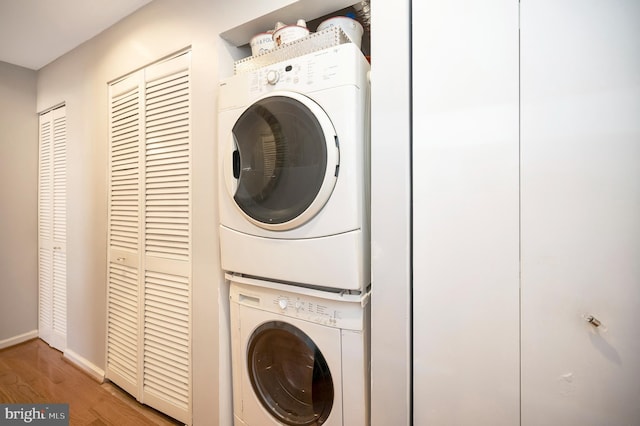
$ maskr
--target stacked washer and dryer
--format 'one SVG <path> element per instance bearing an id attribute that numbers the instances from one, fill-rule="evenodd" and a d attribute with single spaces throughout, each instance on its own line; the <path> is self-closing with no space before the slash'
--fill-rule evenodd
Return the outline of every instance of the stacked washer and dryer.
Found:
<path id="1" fill-rule="evenodd" d="M 300 55 L 292 48 L 291 57 L 241 72 L 221 82 L 219 104 L 219 193 L 221 260 L 230 288 L 230 311 L 234 417 L 236 425 L 260 426 L 271 425 L 366 425 L 369 421 L 369 353 L 370 295 L 368 63 L 356 44 L 346 43 Z"/>

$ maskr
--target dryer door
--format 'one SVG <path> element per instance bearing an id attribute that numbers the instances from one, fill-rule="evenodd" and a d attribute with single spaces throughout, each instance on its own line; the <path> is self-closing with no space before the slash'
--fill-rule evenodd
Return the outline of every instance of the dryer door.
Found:
<path id="1" fill-rule="evenodd" d="M 336 132 L 328 116 L 320 106 L 308 97 L 292 92 L 275 92 L 258 100 L 243 112 L 233 127 L 233 140 L 227 156 L 224 160 L 226 185 L 236 204 L 249 221 L 262 228 L 277 231 L 289 230 L 301 225 L 315 216 L 323 207 L 331 195 L 337 178 L 339 166 L 339 152 Z"/>
<path id="2" fill-rule="evenodd" d="M 315 343 L 300 329 L 288 323 L 277 321 L 271 321 L 263 324 L 254 331 L 249 340 L 247 355 L 247 366 L 252 387 L 259 401 L 268 412 L 281 423 L 291 426 L 314 426 L 323 424 L 328 418 L 332 408 L 334 399 L 334 386 L 327 362 Z"/>

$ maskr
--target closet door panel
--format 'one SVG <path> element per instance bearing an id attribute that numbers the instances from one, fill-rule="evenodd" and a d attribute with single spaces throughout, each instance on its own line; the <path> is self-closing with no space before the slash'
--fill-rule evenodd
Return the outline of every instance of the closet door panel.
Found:
<path id="1" fill-rule="evenodd" d="M 141 348 L 139 331 L 141 322 L 140 266 L 141 196 L 140 150 L 143 120 L 143 109 L 141 103 L 143 74 L 139 72 L 110 86 L 110 157 L 109 226 L 108 238 L 109 250 L 108 274 L 107 345 L 107 362 L 106 377 L 136 397 L 139 397 L 141 382 Z"/>
<path id="2" fill-rule="evenodd" d="M 190 117 L 189 99 L 190 93 L 188 62 L 181 57 L 176 60 L 174 73 L 164 75 L 166 65 L 162 64 L 156 72 L 159 78 L 148 81 L 154 76 L 154 70 L 150 70 L 146 87 L 146 103 L 145 208 L 145 255 L 188 263 L 190 256 Z"/>
<path id="3" fill-rule="evenodd" d="M 144 353 L 144 402 L 183 421 L 190 410 L 190 286 L 189 277 L 147 271 L 145 275 Z"/>
<path id="4" fill-rule="evenodd" d="M 53 283 L 52 294 L 52 325 L 53 335 L 51 345 L 61 350 L 66 349 L 67 310 L 66 305 L 67 296 L 66 291 L 66 264 L 67 260 L 66 251 L 66 222 L 67 218 L 66 197 L 66 187 L 67 183 L 66 172 L 66 108 L 62 107 L 52 111 L 53 144 L 52 149 L 53 170 L 52 193 L 53 208 L 52 223 L 53 252 L 52 259 L 52 279 Z"/>
<path id="5" fill-rule="evenodd" d="M 188 53 L 145 70 L 145 113 L 144 198 L 144 261 L 145 269 L 144 292 L 144 372 L 143 398 L 144 402 L 182 421 L 190 422 L 191 356 L 191 301 L 190 288 L 191 264 L 190 260 L 191 234 L 190 80 L 190 56 Z"/>
<path id="6" fill-rule="evenodd" d="M 138 269 L 115 262 L 109 262 L 109 287 L 108 294 L 109 303 L 108 316 L 108 333 L 107 358 L 108 378 L 133 395 L 138 395 L 139 371 L 138 329 L 139 307 L 139 300 Z"/>
<path id="7" fill-rule="evenodd" d="M 140 74 L 129 78 L 112 86 L 110 137 L 111 142 L 110 157 L 110 178 L 111 186 L 109 195 L 110 199 L 109 242 L 110 248 L 129 251 L 136 255 L 139 250 L 140 216 L 140 159 L 141 131 L 140 78 Z"/>
<path id="8" fill-rule="evenodd" d="M 191 423 L 191 251 L 190 72 L 190 53 L 177 57 L 149 67 L 111 86 L 111 141 L 109 209 L 109 298 L 108 377 L 126 389 L 142 402 L 186 423 Z"/>
<path id="9" fill-rule="evenodd" d="M 53 284 L 52 280 L 53 274 L 53 238 L 53 193 L 52 182 L 53 178 L 52 147 L 53 142 L 51 112 L 39 116 L 39 136 L 40 140 L 39 149 L 38 229 L 39 249 L 39 337 L 48 342 L 51 338 L 53 331 L 53 320 L 52 316 L 53 308 Z"/>
<path id="10" fill-rule="evenodd" d="M 640 314 L 640 28 L 640 3 L 636 0 L 589 1 L 567 0 L 527 0 L 521 2 L 521 274 L 522 426 L 551 425 L 638 425 L 640 420 L 640 342 L 637 337 Z"/>
<path id="11" fill-rule="evenodd" d="M 518 50 L 518 2 L 506 0 L 466 1 L 412 1 L 412 12 L 414 49 L 413 61 L 412 218 L 412 307 L 412 372 L 413 424 L 433 426 L 468 425 L 514 426 L 520 424 L 519 378 L 519 253 Z"/>
<path id="12" fill-rule="evenodd" d="M 66 108 L 62 106 L 41 115 L 39 121 L 40 133 L 39 164 L 39 188 L 38 192 L 39 208 L 38 219 L 39 253 L 39 336 L 53 347 L 62 351 L 66 350 L 66 227 L 66 139 Z"/>

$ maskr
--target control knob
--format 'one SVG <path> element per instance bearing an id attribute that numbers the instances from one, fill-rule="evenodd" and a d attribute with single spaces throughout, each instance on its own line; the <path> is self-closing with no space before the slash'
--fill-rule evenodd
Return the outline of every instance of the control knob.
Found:
<path id="1" fill-rule="evenodd" d="M 267 79 L 267 83 L 271 85 L 274 85 L 278 82 L 279 78 L 279 74 L 277 70 L 269 70 L 267 73 L 266 77 Z"/>
<path id="2" fill-rule="evenodd" d="M 281 309 L 284 310 L 287 308 L 288 302 L 286 299 L 279 299 L 278 304 Z"/>

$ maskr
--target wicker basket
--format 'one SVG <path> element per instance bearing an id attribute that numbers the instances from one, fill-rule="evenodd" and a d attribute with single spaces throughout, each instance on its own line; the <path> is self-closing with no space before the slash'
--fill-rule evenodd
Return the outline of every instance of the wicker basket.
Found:
<path id="1" fill-rule="evenodd" d="M 234 74 L 239 74 L 253 71 L 266 66 L 314 52 L 342 44 L 352 42 L 340 27 L 331 27 L 309 35 L 261 54 L 255 56 L 251 56 L 235 62 L 234 67 Z"/>

